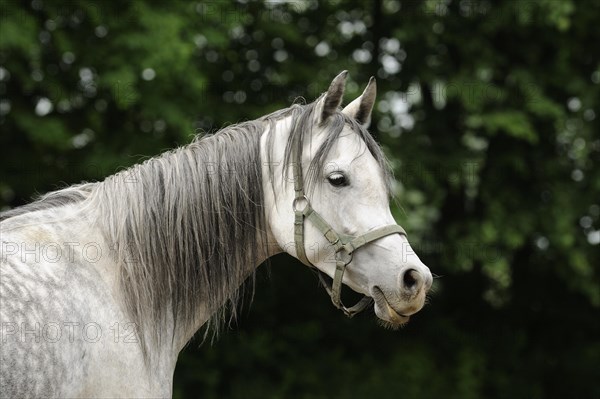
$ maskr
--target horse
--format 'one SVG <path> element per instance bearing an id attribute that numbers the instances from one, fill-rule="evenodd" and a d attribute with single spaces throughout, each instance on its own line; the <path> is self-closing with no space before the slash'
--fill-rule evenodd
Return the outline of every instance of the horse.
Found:
<path id="1" fill-rule="evenodd" d="M 433 276 L 411 248 L 405 231 L 395 222 L 390 210 L 392 173 L 382 150 L 367 130 L 376 96 L 376 81 L 372 77 L 361 95 L 342 109 L 347 70 L 334 78 L 327 91 L 310 104 L 295 104 L 254 120 L 235 124 L 147 160 L 97 182 L 83 183 L 45 194 L 35 202 L 1 213 L 0 292 L 1 347 L 0 390 L 6 397 L 171 397 L 174 370 L 179 353 L 201 327 L 218 335 L 219 326 L 236 318 L 242 283 L 253 280 L 257 266 L 275 254 L 285 252 L 318 271 L 334 305 L 349 316 L 371 307 L 381 323 L 390 328 L 398 328 L 423 307 Z M 343 285 L 365 296 L 356 306 L 346 307 L 339 297 Z"/>

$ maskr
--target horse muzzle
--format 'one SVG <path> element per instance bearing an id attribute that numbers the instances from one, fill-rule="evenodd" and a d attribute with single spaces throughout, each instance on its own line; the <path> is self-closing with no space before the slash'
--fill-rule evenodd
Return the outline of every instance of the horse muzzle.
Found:
<path id="1" fill-rule="evenodd" d="M 415 314 L 423 308 L 426 300 L 426 294 L 430 290 L 432 283 L 432 277 L 428 268 L 422 266 L 421 268 L 409 267 L 405 267 L 399 275 L 398 282 L 398 287 L 392 291 L 384 289 L 378 286 L 373 286 L 371 290 L 371 295 L 375 303 L 375 312 L 379 319 L 380 319 L 392 327 L 398 327 L 408 322 L 411 315 Z"/>

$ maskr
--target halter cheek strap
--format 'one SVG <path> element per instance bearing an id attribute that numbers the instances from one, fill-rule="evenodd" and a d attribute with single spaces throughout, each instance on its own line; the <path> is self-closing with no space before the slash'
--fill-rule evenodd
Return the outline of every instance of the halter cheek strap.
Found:
<path id="1" fill-rule="evenodd" d="M 399 234 L 406 236 L 405 230 L 400 225 L 388 225 L 371 230 L 362 235 L 355 237 L 338 233 L 314 210 L 304 192 L 301 163 L 297 146 L 293 146 L 293 158 L 295 162 L 293 166 L 295 197 L 292 204 L 295 215 L 294 226 L 294 237 L 296 253 L 299 260 L 309 266 L 316 268 L 310 261 L 306 254 L 304 240 L 304 221 L 309 220 L 324 236 L 333 247 L 335 252 L 336 266 L 332 285 L 328 283 L 320 272 L 319 277 L 329 295 L 335 307 L 343 311 L 346 316 L 351 317 L 363 310 L 372 303 L 372 298 L 365 295 L 357 304 L 349 308 L 342 304 L 341 295 L 343 277 L 346 267 L 351 263 L 353 252 L 365 245 L 388 235 Z"/>

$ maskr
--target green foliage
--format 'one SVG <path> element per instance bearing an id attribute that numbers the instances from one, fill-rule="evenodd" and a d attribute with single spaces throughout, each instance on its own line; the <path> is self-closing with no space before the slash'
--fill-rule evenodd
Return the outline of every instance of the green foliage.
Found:
<path id="1" fill-rule="evenodd" d="M 439 277 L 430 304 L 399 333 L 382 329 L 365 315 L 350 321 L 333 309 L 308 270 L 285 255 L 274 259 L 268 282 L 262 266 L 253 306 L 236 327 L 211 345 L 192 344 L 181 356 L 175 379 L 176 397 L 313 398 L 345 397 L 460 398 L 600 398 L 599 246 L 600 238 L 600 128 L 597 115 L 600 86 L 599 30 L 600 6 L 597 1 L 426 1 L 230 2 L 138 1 L 129 3 L 101 1 L 0 1 L 0 150 L 0 207 L 23 205 L 35 193 L 86 180 L 96 180 L 163 150 L 189 142 L 192 136 L 287 106 L 298 97 L 313 100 L 342 68 L 351 70 L 347 101 L 359 94 L 371 74 L 377 76 L 379 97 L 371 129 L 390 156 L 398 181 L 394 216 L 404 225 L 418 254 Z"/>

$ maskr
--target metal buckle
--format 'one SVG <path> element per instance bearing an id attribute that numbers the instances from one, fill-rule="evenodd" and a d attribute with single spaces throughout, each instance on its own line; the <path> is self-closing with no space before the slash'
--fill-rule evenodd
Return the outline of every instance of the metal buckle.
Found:
<path id="1" fill-rule="evenodd" d="M 295 197 L 292 203 L 292 207 L 294 212 L 302 212 L 305 210 L 306 210 L 310 203 L 306 195 L 302 195 L 302 197 Z M 305 202 L 305 203 L 301 210 L 297 208 L 298 202 L 299 200 Z"/>

